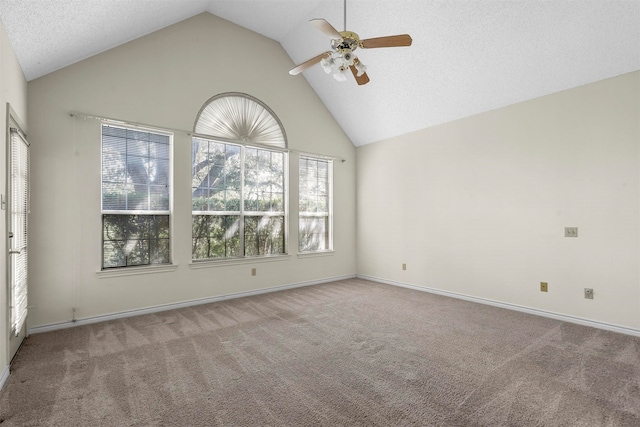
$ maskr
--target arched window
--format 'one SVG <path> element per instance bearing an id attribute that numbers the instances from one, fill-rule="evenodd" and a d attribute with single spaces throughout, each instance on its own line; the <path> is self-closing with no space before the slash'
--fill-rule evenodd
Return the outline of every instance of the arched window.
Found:
<path id="1" fill-rule="evenodd" d="M 197 116 L 194 128 L 194 133 L 237 142 L 259 144 L 283 148 L 287 148 L 286 134 L 280 121 L 272 110 L 261 101 L 249 95 L 242 93 L 222 93 L 209 99 L 200 110 Z"/>
<path id="2" fill-rule="evenodd" d="M 197 115 L 192 143 L 192 260 L 199 260 L 272 256 L 286 253 L 287 218 L 286 213 L 286 166 L 288 162 L 286 135 L 280 122 L 275 115 L 265 104 L 253 97 L 240 93 L 225 93 L 210 98 Z"/>

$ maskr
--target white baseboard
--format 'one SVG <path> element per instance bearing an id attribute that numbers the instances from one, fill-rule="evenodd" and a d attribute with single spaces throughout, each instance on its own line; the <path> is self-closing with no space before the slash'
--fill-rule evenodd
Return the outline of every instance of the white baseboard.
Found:
<path id="1" fill-rule="evenodd" d="M 342 276 L 278 286 L 217 296 L 162 305 L 96 316 L 50 324 L 33 327 L 28 330 L 29 334 L 41 333 L 78 326 L 135 316 L 153 313 L 221 301 L 249 296 L 257 295 L 290 289 L 355 278 L 356 274 L 352 275 Z"/>
<path id="2" fill-rule="evenodd" d="M 581 318 L 563 314 L 556 313 L 498 301 L 451 292 L 423 286 L 414 285 L 396 281 L 358 274 L 357 278 L 411 289 L 440 295 L 464 300 L 498 307 L 554 319 L 596 328 L 640 337 L 640 329 L 631 328 L 623 326 Z"/>
<path id="3" fill-rule="evenodd" d="M 4 386 L 10 375 L 10 365 L 6 366 L 0 378 L 0 389 L 1 391 L 4 387 Z"/>

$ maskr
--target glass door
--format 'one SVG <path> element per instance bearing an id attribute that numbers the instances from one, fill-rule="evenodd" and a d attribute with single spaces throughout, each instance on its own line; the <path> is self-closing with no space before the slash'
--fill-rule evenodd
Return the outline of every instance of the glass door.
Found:
<path id="1" fill-rule="evenodd" d="M 10 327 L 9 353 L 10 360 L 14 357 L 26 335 L 26 326 L 28 299 L 28 244 L 29 182 L 29 145 L 24 134 L 12 124 L 10 128 L 10 144 L 8 160 L 8 214 L 8 268 L 10 292 Z"/>

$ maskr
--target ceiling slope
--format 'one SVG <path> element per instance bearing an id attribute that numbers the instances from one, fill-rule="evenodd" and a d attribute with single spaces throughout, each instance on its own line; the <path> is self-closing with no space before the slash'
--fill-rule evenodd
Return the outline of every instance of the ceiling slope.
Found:
<path id="1" fill-rule="evenodd" d="M 356 146 L 370 143 L 640 69 L 640 0 L 557 0 L 552 2 L 533 0 L 473 0 L 445 1 L 404 0 L 348 0 L 347 5 L 347 28 L 365 38 L 407 33 L 414 39 L 411 47 L 357 50 L 358 58 L 367 65 L 371 83 L 360 87 L 351 79 L 341 84 L 315 66 L 296 77 L 306 79 Z M 31 80 L 187 18 L 206 11 L 278 41 L 296 64 L 329 49 L 329 39 L 307 23 L 311 18 L 324 18 L 340 31 L 344 29 L 343 1 L 337 0 L 0 0 L 0 17 L 27 79 Z"/>

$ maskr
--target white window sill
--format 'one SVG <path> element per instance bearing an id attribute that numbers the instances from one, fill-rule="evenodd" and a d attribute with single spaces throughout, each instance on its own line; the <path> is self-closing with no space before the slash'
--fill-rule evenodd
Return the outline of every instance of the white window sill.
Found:
<path id="1" fill-rule="evenodd" d="M 277 255 L 256 257 L 236 258 L 213 260 L 192 261 L 189 265 L 191 269 L 197 269 L 221 267 L 226 266 L 241 265 L 270 262 L 291 260 L 291 256 L 287 254 L 282 255 Z"/>
<path id="2" fill-rule="evenodd" d="M 121 277 L 126 276 L 147 274 L 171 272 L 175 271 L 179 265 L 173 264 L 162 264 L 160 265 L 137 266 L 117 268 L 97 271 L 96 273 L 98 278 Z"/>
<path id="3" fill-rule="evenodd" d="M 298 258 L 307 258 L 320 257 L 333 256 L 335 252 L 333 251 L 335 250 L 323 250 L 325 251 L 307 252 L 302 252 L 297 254 Z"/>

